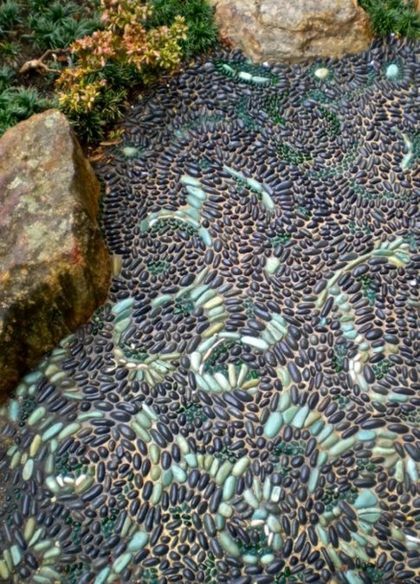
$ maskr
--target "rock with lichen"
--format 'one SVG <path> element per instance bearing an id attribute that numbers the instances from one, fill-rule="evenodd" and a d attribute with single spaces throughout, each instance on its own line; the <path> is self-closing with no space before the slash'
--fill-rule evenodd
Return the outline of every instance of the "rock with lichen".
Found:
<path id="1" fill-rule="evenodd" d="M 99 184 L 73 133 L 65 116 L 54 109 L 32 117 L 8 130 L 0 141 L 0 393 L 12 389 L 22 373 L 33 366 L 45 352 L 53 348 L 59 340 L 89 318 L 94 309 L 105 299 L 110 275 L 109 257 L 97 223 L 99 196 Z"/>

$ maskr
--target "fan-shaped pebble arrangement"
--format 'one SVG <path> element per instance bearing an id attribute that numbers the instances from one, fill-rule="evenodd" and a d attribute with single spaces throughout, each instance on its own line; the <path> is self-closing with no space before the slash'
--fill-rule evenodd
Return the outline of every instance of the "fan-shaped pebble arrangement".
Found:
<path id="1" fill-rule="evenodd" d="M 0 409 L 0 581 L 9 583 L 64 584 L 153 583 L 258 584 L 323 583 L 354 584 L 420 582 L 419 487 L 420 448 L 418 378 L 416 370 L 417 250 L 415 223 L 417 212 L 419 136 L 416 126 L 415 46 L 395 40 L 375 44 L 367 54 L 299 66 L 254 66 L 237 53 L 222 52 L 201 60 L 141 98 L 125 122 L 124 142 L 112 148 L 99 170 L 105 185 L 103 228 L 117 265 L 108 300 L 87 325 L 68 338 L 19 384 L 15 393 Z"/>

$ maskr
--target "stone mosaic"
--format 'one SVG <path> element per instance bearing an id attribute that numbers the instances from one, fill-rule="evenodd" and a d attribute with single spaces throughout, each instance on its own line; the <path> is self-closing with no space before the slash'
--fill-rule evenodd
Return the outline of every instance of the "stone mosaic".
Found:
<path id="1" fill-rule="evenodd" d="M 418 375 L 416 368 L 418 291 L 416 284 L 418 261 L 418 140 L 414 46 L 394 39 L 359 56 L 295 67 L 254 66 L 237 53 L 218 53 L 214 59 L 200 61 L 140 99 L 125 123 L 125 142 L 109 151 L 107 162 L 99 170 L 106 187 L 102 222 L 116 268 L 108 300 L 88 324 L 63 342 L 23 379 L 0 413 L 0 582 L 48 584 L 168 583 L 177 582 L 248 584 L 330 583 L 345 584 L 419 584 L 420 450 Z"/>

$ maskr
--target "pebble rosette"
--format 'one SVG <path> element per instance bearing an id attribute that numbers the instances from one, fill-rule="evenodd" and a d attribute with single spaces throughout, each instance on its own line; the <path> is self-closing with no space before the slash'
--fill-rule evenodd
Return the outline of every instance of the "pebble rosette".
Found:
<path id="1" fill-rule="evenodd" d="M 62 584 L 154 583 L 257 584 L 319 583 L 346 584 L 419 584 L 419 507 L 420 417 L 416 363 L 418 234 L 415 230 L 419 189 L 415 45 L 393 39 L 357 56 L 290 67 L 253 65 L 237 53 L 222 52 L 202 59 L 141 97 L 124 123 L 124 142 L 111 148 L 98 170 L 104 183 L 103 229 L 114 258 L 115 272 L 108 300 L 87 325 L 65 340 L 21 381 L 13 396 L 0 408 L 0 581 L 5 583 Z"/>

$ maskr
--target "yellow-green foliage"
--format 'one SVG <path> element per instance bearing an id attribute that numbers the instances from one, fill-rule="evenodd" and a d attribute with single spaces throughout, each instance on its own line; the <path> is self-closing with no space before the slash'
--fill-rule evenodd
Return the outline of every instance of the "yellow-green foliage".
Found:
<path id="1" fill-rule="evenodd" d="M 147 82 L 153 74 L 160 70 L 172 70 L 178 66 L 182 58 L 181 41 L 185 40 L 187 35 L 187 27 L 182 17 L 177 17 L 170 26 L 161 26 L 150 29 L 144 26 L 152 11 L 150 4 L 137 0 L 101 0 L 103 30 L 98 30 L 91 35 L 77 40 L 71 45 L 70 49 L 75 61 L 75 66 L 64 69 L 57 82 L 59 104 L 70 116 L 87 113 L 100 105 L 108 92 L 120 92 L 133 81 Z"/>

